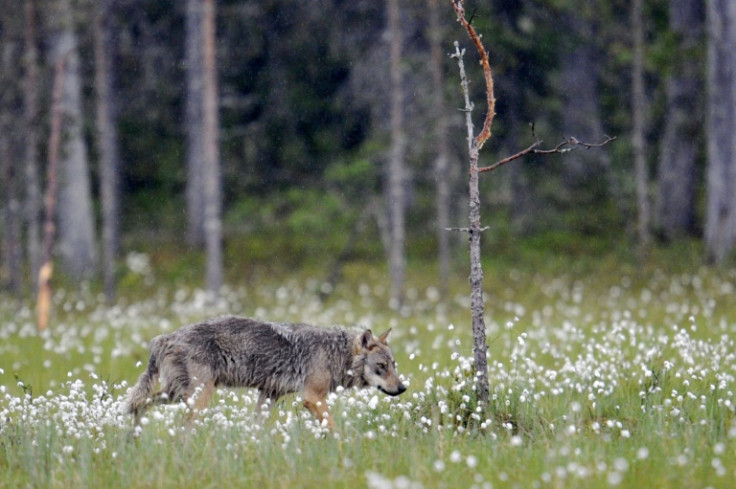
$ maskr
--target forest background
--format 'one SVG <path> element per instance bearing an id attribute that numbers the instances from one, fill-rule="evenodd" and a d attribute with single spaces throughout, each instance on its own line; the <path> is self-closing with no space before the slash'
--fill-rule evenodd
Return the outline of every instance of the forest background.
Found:
<path id="1" fill-rule="evenodd" d="M 444 291 L 449 278 L 466 269 L 466 235 L 445 229 L 467 226 L 466 141 L 457 66 L 450 56 L 454 39 L 471 48 L 448 1 L 354 0 L 165 1 L 119 0 L 3 0 L 0 18 L 0 188 L 3 289 L 21 295 L 33 289 L 43 257 L 50 187 L 57 184 L 55 249 L 65 278 L 103 280 L 110 300 L 127 277 L 121 257 L 143 251 L 176 278 L 199 281 L 215 292 L 221 284 L 311 266 L 333 283 L 347 262 L 389 263 L 392 305 L 401 304 L 407 265 L 433 270 Z M 645 0 L 641 1 L 495 0 L 465 6 L 488 49 L 496 82 L 497 112 L 492 138 L 482 154 L 482 167 L 519 151 L 540 138 L 550 147 L 570 137 L 596 143 L 609 134 L 618 140 L 604 148 L 549 156 L 529 155 L 481 179 L 485 249 L 497 258 L 518 262 L 544 256 L 646 258 L 646 250 L 666 246 L 694 250 L 703 260 L 726 263 L 736 236 L 736 142 L 736 7 L 727 0 Z M 480 105 L 485 96 L 480 68 L 469 61 L 472 98 Z M 58 80 L 58 175 L 54 176 L 54 77 Z"/>

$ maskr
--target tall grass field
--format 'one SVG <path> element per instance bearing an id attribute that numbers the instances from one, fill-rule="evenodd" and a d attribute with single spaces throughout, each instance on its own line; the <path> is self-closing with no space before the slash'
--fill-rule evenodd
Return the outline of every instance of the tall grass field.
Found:
<path id="1" fill-rule="evenodd" d="M 129 259 L 130 273 L 140 275 L 139 284 L 111 306 L 85 286 L 55 290 L 53 322 L 47 332 L 37 334 L 32 305 L 4 299 L 0 305 L 0 488 L 182 488 L 249 487 L 406 489 L 411 488 L 728 488 L 736 485 L 736 347 L 736 272 L 701 268 L 675 273 L 663 267 L 544 271 L 504 267 L 486 272 L 486 316 L 492 401 L 479 406 L 475 397 L 467 285 L 459 281 L 445 299 L 434 286 L 413 283 L 400 310 L 389 309 L 385 275 L 378 271 L 346 270 L 346 280 L 323 301 L 326 286 L 320 280 L 301 276 L 228 288 L 216 302 L 199 290 L 159 284 L 142 255 Z M 146 367 L 149 339 L 185 324 L 224 313 L 278 321 L 301 321 L 323 326 L 362 325 L 379 333 L 392 326 L 390 342 L 408 389 L 401 397 L 388 397 L 375 390 L 337 392 L 328 399 L 338 428 L 334 434 L 326 433 L 293 396 L 283 398 L 265 418 L 256 414 L 254 390 L 220 390 L 206 410 L 190 421 L 186 405 L 160 406 L 148 411 L 139 428 L 118 411 L 126 392 Z"/>

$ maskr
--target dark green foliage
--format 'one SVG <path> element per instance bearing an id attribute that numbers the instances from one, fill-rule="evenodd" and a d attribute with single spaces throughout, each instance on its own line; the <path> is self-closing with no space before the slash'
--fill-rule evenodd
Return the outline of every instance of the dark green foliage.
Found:
<path id="1" fill-rule="evenodd" d="M 387 121 L 388 46 L 383 2 L 372 0 L 269 0 L 259 1 L 228 0 L 216 2 L 223 186 L 226 243 L 252 243 L 254 257 L 270 253 L 269 238 L 304 254 L 339 250 L 367 206 L 382 202 L 383 166 L 388 146 Z M 530 236 L 534 247 L 547 244 L 565 252 L 616 248 L 611 242 L 631 234 L 634 191 L 630 144 L 630 69 L 629 2 L 621 0 L 582 3 L 569 0 L 466 1 L 466 9 L 488 50 L 496 84 L 497 112 L 492 137 L 479 164 L 488 165 L 529 145 L 534 139 L 528 124 L 533 123 L 546 148 L 573 134 L 561 123 L 570 105 L 561 98 L 560 71 L 576 46 L 585 45 L 593 49 L 602 129 L 619 140 L 593 153 L 606 156 L 611 164 L 571 186 L 562 181 L 570 161 L 567 155 L 526 158 L 483 179 L 481 201 L 492 230 L 484 238 L 493 249 L 512 249 L 515 236 Z M 185 181 L 184 90 L 184 8 L 182 2 L 130 0 L 116 3 L 114 19 L 116 93 L 121 154 L 123 231 L 129 243 L 178 239 L 185 227 L 184 198 Z M 405 2 L 402 7 L 408 144 L 408 259 L 433 260 L 436 252 L 434 146 L 427 10 L 422 2 Z M 669 30 L 668 0 L 645 1 L 647 45 L 645 63 L 649 109 L 649 161 L 655 163 L 665 111 L 664 79 L 683 57 L 704 57 L 704 41 L 686 51 L 678 50 L 678 37 Z M 453 189 L 452 226 L 465 227 L 465 145 L 456 68 L 449 56 L 443 62 Z M 77 14 L 86 85 L 88 138 L 94 138 L 90 13 L 80 7 Z M 447 53 L 456 38 L 473 54 L 449 4 L 441 1 L 441 36 Z M 372 217 L 355 253 L 380 260 L 381 244 L 376 219 Z M 479 108 L 484 98 L 479 67 L 469 62 L 472 97 Z M 43 37 L 50 22 L 40 1 L 39 37 Z M 41 99 L 48 103 L 48 82 L 43 82 Z M 41 60 L 44 64 L 48 46 L 41 42 Z M 703 160 L 695 177 L 701 183 Z M 20 43 L 20 28 L 11 35 Z M 475 111 L 476 126 L 484 115 Z M 19 81 L 6 80 L 17 89 Z"/>

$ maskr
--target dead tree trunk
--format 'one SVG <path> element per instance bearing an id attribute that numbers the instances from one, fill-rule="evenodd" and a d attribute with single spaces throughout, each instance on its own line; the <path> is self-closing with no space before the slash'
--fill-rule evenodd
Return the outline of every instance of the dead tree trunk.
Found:
<path id="1" fill-rule="evenodd" d="M 552 149 L 538 149 L 542 142 L 538 139 L 529 147 L 490 166 L 479 168 L 478 161 L 480 149 L 491 136 L 491 128 L 495 115 L 495 106 L 494 83 L 487 53 L 476 31 L 466 19 L 462 0 L 451 0 L 459 22 L 463 25 L 478 50 L 486 84 L 487 110 L 482 130 L 474 138 L 471 114 L 473 106 L 469 97 L 468 82 L 462 57 L 464 52 L 460 50 L 459 44 L 455 41 L 455 52 L 453 56 L 458 62 L 465 105 L 469 160 L 469 228 L 464 230 L 470 234 L 470 266 L 471 304 L 473 339 L 473 348 L 476 372 L 476 390 L 479 403 L 487 403 L 489 399 L 489 389 L 486 336 L 484 319 L 483 276 L 481 258 L 481 233 L 485 228 L 481 228 L 478 182 L 479 174 L 491 171 L 529 154 L 543 154 L 566 153 L 580 147 L 590 148 L 602 146 L 616 138 L 607 137 L 602 143 L 596 144 L 584 143 L 573 137 L 564 140 Z"/>
<path id="2" fill-rule="evenodd" d="M 96 4 L 96 16 L 94 26 L 95 80 L 97 100 L 96 115 L 99 157 L 100 187 L 102 206 L 102 243 L 104 288 L 107 301 L 113 302 L 116 292 L 116 282 L 115 275 L 117 254 L 119 246 L 119 157 L 114 99 L 112 61 L 113 53 L 110 36 L 110 18 L 113 0 L 99 0 Z"/>
<path id="3" fill-rule="evenodd" d="M 462 57 L 464 50 L 460 51 L 459 44 L 455 42 L 455 56 L 458 62 L 465 105 L 467 135 L 469 158 L 469 226 L 468 230 L 469 238 L 470 274 L 469 279 L 471 287 L 471 305 L 473 340 L 473 349 L 476 373 L 476 390 L 479 402 L 487 403 L 490 398 L 487 363 L 487 349 L 484 317 L 483 276 L 481 257 L 481 236 L 482 230 L 480 222 L 479 175 L 478 168 L 479 144 L 475 137 L 471 115 L 473 107 L 469 97 L 468 82 Z"/>

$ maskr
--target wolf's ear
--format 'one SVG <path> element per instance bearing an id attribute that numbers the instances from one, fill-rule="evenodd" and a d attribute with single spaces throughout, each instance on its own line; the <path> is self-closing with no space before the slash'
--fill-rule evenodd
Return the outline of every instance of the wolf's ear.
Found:
<path id="1" fill-rule="evenodd" d="M 374 340 L 373 339 L 373 334 L 371 330 L 367 329 L 359 336 L 358 341 L 358 347 L 361 349 L 368 349 L 371 344 Z"/>
<path id="2" fill-rule="evenodd" d="M 387 341 L 388 337 L 392 330 L 392 328 L 389 328 L 388 330 L 379 336 L 379 341 L 384 344 L 387 344 Z"/>

